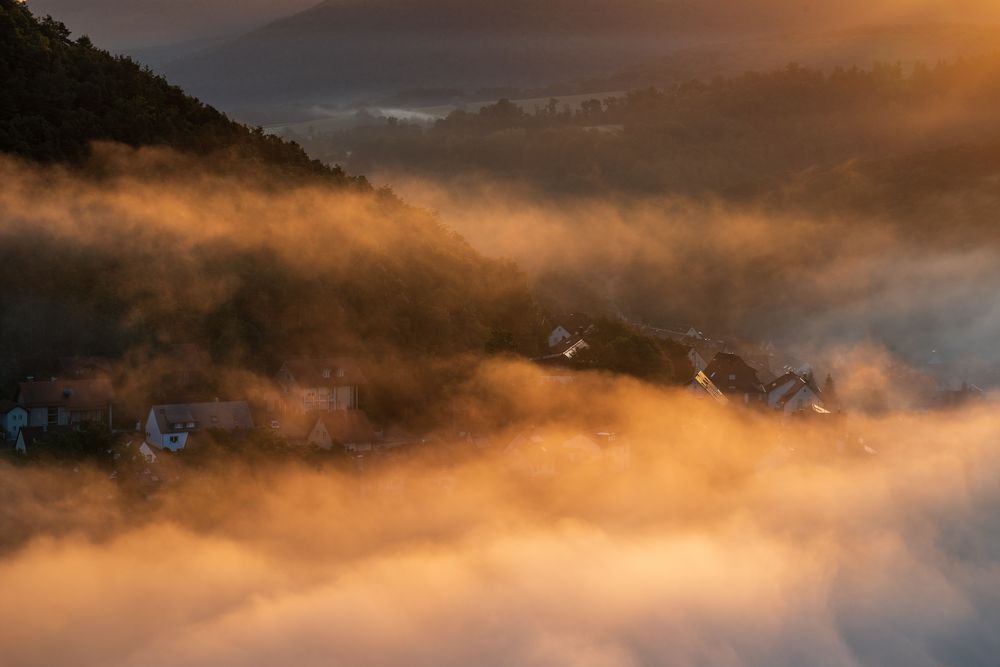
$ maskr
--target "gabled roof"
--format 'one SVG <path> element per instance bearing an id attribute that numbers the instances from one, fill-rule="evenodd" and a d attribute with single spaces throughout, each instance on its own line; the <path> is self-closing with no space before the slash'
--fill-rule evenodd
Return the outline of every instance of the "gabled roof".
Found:
<path id="1" fill-rule="evenodd" d="M 808 381 L 797 374 L 792 372 L 787 372 L 766 385 L 765 389 L 769 396 L 776 391 L 781 391 L 781 395 L 774 400 L 775 407 L 784 407 L 788 401 L 804 388 L 809 388 L 817 397 L 821 395 L 814 382 Z M 780 390 L 787 385 L 783 391 Z"/>
<path id="2" fill-rule="evenodd" d="M 18 403 L 28 408 L 37 407 L 62 407 L 72 410 L 92 410 L 105 409 L 113 401 L 114 393 L 110 382 L 104 378 L 71 380 L 31 381 L 20 383 Z"/>
<path id="3" fill-rule="evenodd" d="M 162 405 L 154 405 L 151 409 L 155 417 L 160 432 L 164 434 L 185 431 L 196 431 L 208 429 L 217 429 L 230 431 L 255 428 L 247 401 L 234 401 L 222 402 L 216 401 L 201 403 Z M 177 424 L 184 424 L 179 428 Z"/>
<path id="4" fill-rule="evenodd" d="M 769 394 L 774 391 L 774 390 L 791 381 L 793 382 L 797 381 L 802 382 L 801 377 L 792 372 L 786 372 L 765 385 L 765 390 Z"/>
<path id="5" fill-rule="evenodd" d="M 332 440 L 341 443 L 351 444 L 356 443 L 370 443 L 375 441 L 375 431 L 363 410 L 349 409 L 351 410 L 335 410 L 321 414 L 317 420 L 322 423 Z"/>
<path id="6" fill-rule="evenodd" d="M 756 371 L 737 355 L 720 351 L 713 359 L 706 368 L 704 372 L 712 382 L 724 392 L 730 387 L 736 387 L 731 390 L 743 393 L 764 393 L 764 388 L 757 375 Z M 735 379 L 729 379 L 729 375 L 735 375 Z"/>
<path id="7" fill-rule="evenodd" d="M 334 387 L 367 384 L 367 380 L 356 360 L 348 357 L 334 357 L 325 359 L 295 359 L 286 361 L 282 367 L 282 371 L 287 370 L 294 382 L 303 387 Z"/>

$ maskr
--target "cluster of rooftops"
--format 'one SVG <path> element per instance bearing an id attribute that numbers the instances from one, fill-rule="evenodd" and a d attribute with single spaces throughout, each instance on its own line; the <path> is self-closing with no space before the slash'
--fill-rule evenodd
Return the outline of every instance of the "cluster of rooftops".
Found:
<path id="1" fill-rule="evenodd" d="M 762 405 L 786 413 L 831 414 L 835 399 L 831 396 L 825 397 L 815 382 L 811 367 L 801 363 L 782 365 L 777 374 L 771 370 L 777 366 L 775 350 L 771 344 L 733 343 L 711 338 L 696 328 L 676 329 L 659 328 L 641 324 L 632 324 L 635 328 L 649 336 L 671 340 L 685 347 L 694 374 L 686 384 L 691 390 L 725 404 L 735 401 L 747 405 Z M 587 340 L 595 331 L 594 321 L 584 313 L 572 313 L 556 319 L 548 337 L 549 352 L 541 357 L 541 361 L 569 361 L 591 346 Z"/>
<path id="2" fill-rule="evenodd" d="M 370 447 L 377 434 L 360 406 L 361 387 L 368 382 L 358 363 L 350 358 L 327 359 L 300 359 L 285 361 L 275 376 L 270 398 L 254 409 L 246 399 L 154 404 L 146 410 L 144 418 L 134 414 L 136 430 L 143 431 L 146 444 L 159 449 L 176 451 L 190 446 L 203 433 L 243 434 L 256 428 L 254 413 L 265 427 L 295 443 L 308 443 L 327 448 L 337 445 L 355 449 Z M 60 376 L 41 379 L 30 377 L 18 385 L 17 400 L 0 400 L 0 421 L 3 427 L 3 438 L 22 452 L 51 434 L 75 430 L 94 423 L 115 431 L 115 391 L 112 373 L 113 362 L 107 359 L 74 357 L 60 360 Z"/>

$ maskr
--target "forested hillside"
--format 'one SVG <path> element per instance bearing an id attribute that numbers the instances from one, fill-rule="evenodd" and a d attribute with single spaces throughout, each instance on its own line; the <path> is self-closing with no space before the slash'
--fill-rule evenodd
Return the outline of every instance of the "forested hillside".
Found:
<path id="1" fill-rule="evenodd" d="M 236 123 L 126 57 L 115 57 L 93 46 L 86 36 L 71 40 L 69 28 L 50 17 L 37 19 L 24 4 L 13 0 L 0 0 L 0 79 L 3 83 L 3 93 L 0 97 L 0 150 L 41 161 L 82 160 L 93 140 L 117 141 L 134 146 L 163 145 L 204 157 L 213 156 L 223 162 L 238 161 L 263 164 L 293 176 L 321 176 L 345 183 L 352 181 L 364 186 L 363 179 L 348 179 L 338 167 L 326 167 L 310 158 L 297 146 Z"/>
<path id="2" fill-rule="evenodd" d="M 371 377 L 402 397 L 395 405 L 417 410 L 441 385 L 443 360 L 492 351 L 534 353 L 540 340 L 540 315 L 520 271 L 511 262 L 484 258 L 431 214 L 409 207 L 387 191 L 374 191 L 364 182 L 308 159 L 299 147 L 237 125 L 126 59 L 113 58 L 83 40 L 70 42 L 65 27 L 50 19 L 36 20 L 22 4 L 0 0 L 0 78 L 5 82 L 0 111 L 0 274 L 5 306 L 0 316 L 0 395 L 10 395 L 16 378 L 50 371 L 59 355 L 92 354 L 143 359 L 143 375 L 156 375 L 155 356 L 173 344 L 197 344 L 218 367 L 269 374 L 285 357 L 351 354 L 386 364 Z M 398 374 L 399 363 L 408 363 L 407 383 Z M 414 370 L 419 360 L 427 375 Z"/>
<path id="3" fill-rule="evenodd" d="M 1000 58 L 986 57 L 905 69 L 894 63 L 826 72 L 793 66 L 775 71 L 684 83 L 661 89 L 636 90 L 625 95 L 591 100 L 572 110 L 555 102 L 532 110 L 504 100 L 476 111 L 455 111 L 429 128 L 389 120 L 334 134 L 304 134 L 298 137 L 313 155 L 370 173 L 378 171 L 460 181 L 475 177 L 510 180 L 552 194 L 605 193 L 756 196 L 774 189 L 783 180 L 807 169 L 830 166 L 849 160 L 879 160 L 968 144 L 981 144 L 1000 140 L 995 110 L 1000 102 Z"/>

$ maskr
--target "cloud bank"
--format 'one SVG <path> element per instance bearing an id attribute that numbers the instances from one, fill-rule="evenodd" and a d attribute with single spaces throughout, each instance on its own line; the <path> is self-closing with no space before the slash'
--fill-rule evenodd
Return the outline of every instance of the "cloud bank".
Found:
<path id="1" fill-rule="evenodd" d="M 898 412 L 876 419 L 856 417 L 833 424 L 787 423 L 715 408 L 691 397 L 626 381 L 584 377 L 555 396 L 540 389 L 536 370 L 501 362 L 482 366 L 464 393 L 468 414 L 504 415 L 504 427 L 488 434 L 494 446 L 470 457 L 459 448 L 432 460 L 417 456 L 370 467 L 363 474 L 285 466 L 251 469 L 233 460 L 211 472 L 193 472 L 145 501 L 119 497 L 111 484 L 95 472 L 2 470 L 5 536 L 29 525 L 30 531 L 0 555 L 0 648 L 8 665 L 275 665 L 452 665 L 625 666 L 655 664 L 700 665 L 987 665 L 1000 647 L 994 628 L 1000 609 L 1000 544 L 997 535 L 1000 424 L 993 404 L 933 415 Z M 624 471 L 586 460 L 561 464 L 555 476 L 529 477 L 512 465 L 503 445 L 520 430 L 544 424 L 550 445 L 599 418 L 629 443 L 631 463 Z M 45 501 L 62 494 L 74 500 L 72 528 L 47 510 Z M 500 412 L 495 398 L 520 388 L 524 401 Z M 586 406 L 598 388 L 601 405 Z M 879 454 L 864 453 L 857 436 Z"/>

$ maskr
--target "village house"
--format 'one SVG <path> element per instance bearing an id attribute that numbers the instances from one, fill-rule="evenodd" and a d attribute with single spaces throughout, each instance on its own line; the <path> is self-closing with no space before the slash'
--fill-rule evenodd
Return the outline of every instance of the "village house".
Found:
<path id="1" fill-rule="evenodd" d="M 145 430 L 146 442 L 155 447 L 171 451 L 177 451 L 183 449 L 190 444 L 191 436 L 200 432 L 215 430 L 230 432 L 246 431 L 254 428 L 249 406 L 246 401 L 231 401 L 225 402 L 216 401 L 212 402 L 165 405 L 155 405 L 150 409 L 146 421 Z"/>
<path id="2" fill-rule="evenodd" d="M 291 360 L 283 363 L 276 376 L 276 381 L 281 392 L 283 410 L 295 413 L 356 409 L 360 408 L 360 387 L 368 382 L 359 366 L 353 359 L 341 357 L 321 360 Z"/>
<path id="3" fill-rule="evenodd" d="M 19 430 L 28 426 L 28 413 L 26 409 L 9 400 L 0 400 L 0 424 L 2 424 L 2 436 L 5 441 L 11 442 L 15 441 Z"/>
<path id="4" fill-rule="evenodd" d="M 363 411 L 354 409 L 325 411 L 319 415 L 307 438 L 308 443 L 317 447 L 328 450 L 339 445 L 348 451 L 370 451 L 376 439 L 376 434 L 374 429 Z"/>
<path id="5" fill-rule="evenodd" d="M 588 315 L 580 313 L 571 313 L 566 315 L 561 316 L 555 321 L 555 325 L 548 337 L 548 347 L 553 348 L 559 346 L 562 342 L 574 337 L 584 334 L 593 325 L 593 321 Z"/>
<path id="6" fill-rule="evenodd" d="M 17 403 L 28 412 L 28 426 L 46 428 L 54 426 L 79 425 L 85 423 L 95 423 L 105 425 L 110 429 L 112 422 L 112 403 L 114 395 L 110 382 L 105 377 L 96 379 L 29 381 L 20 383 Z"/>
<path id="7" fill-rule="evenodd" d="M 570 361 L 577 357 L 580 353 L 589 348 L 590 346 L 582 336 L 577 335 L 564 340 L 555 346 L 550 353 L 542 357 L 543 360 L 559 360 Z"/>
<path id="8" fill-rule="evenodd" d="M 765 386 L 768 406 L 773 409 L 788 414 L 810 409 L 814 406 L 824 407 L 820 391 L 809 375 L 807 380 L 796 373 L 788 372 L 772 381 Z"/>
<path id="9" fill-rule="evenodd" d="M 766 395 L 763 385 L 759 379 L 756 371 L 737 355 L 729 353 L 719 352 L 705 369 L 704 373 L 719 390 L 729 398 L 745 405 L 756 405 L 761 404 L 765 401 Z"/>

